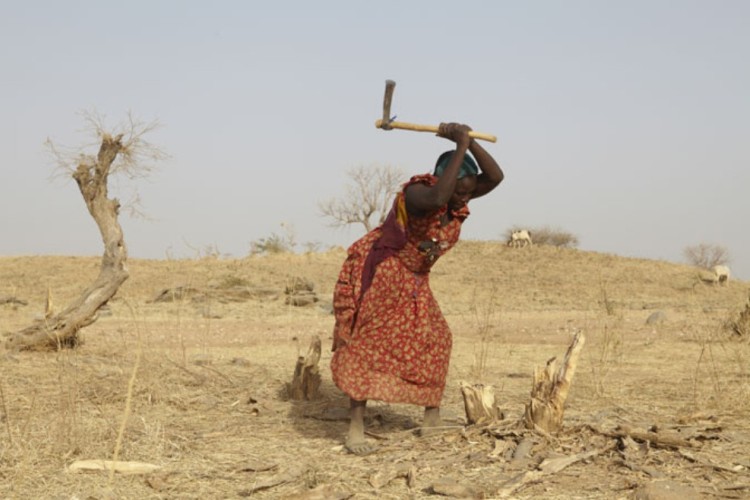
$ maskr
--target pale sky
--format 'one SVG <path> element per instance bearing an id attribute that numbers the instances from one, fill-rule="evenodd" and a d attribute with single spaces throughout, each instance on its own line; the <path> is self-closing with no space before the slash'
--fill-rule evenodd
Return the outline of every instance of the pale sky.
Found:
<path id="1" fill-rule="evenodd" d="M 683 248 L 702 242 L 728 247 L 735 276 L 750 278 L 750 1 L 664 1 L 330 1 L 0 1 L 0 255 L 100 255 L 104 247 L 73 180 L 51 179 L 55 165 L 43 145 L 47 137 L 66 147 L 90 143 L 79 112 L 97 110 L 113 126 L 131 113 L 145 121 L 158 120 L 162 126 L 147 138 L 171 155 L 146 182 L 112 181 L 113 193 L 126 202 L 136 187 L 148 219 L 120 217 L 131 258 L 190 257 L 209 247 L 238 258 L 248 254 L 251 242 L 292 226 L 298 241 L 347 246 L 362 233 L 360 227 L 336 231 L 318 213 L 317 202 L 343 193 L 348 169 L 360 165 L 393 165 L 410 174 L 427 172 L 450 143 L 427 133 L 376 130 L 386 78 L 397 82 L 392 111 L 402 121 L 431 124 L 454 120 L 499 137 L 497 144 L 484 144 L 505 170 L 506 180 L 492 194 L 471 203 L 472 215 L 464 225 L 463 238 L 499 240 L 510 226 L 555 226 L 578 235 L 581 249 L 684 263 Z"/>

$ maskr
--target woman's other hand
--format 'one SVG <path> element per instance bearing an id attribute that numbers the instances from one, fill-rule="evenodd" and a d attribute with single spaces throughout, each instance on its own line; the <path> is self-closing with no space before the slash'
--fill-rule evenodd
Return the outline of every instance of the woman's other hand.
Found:
<path id="1" fill-rule="evenodd" d="M 468 148 L 471 142 L 471 138 L 468 133 L 473 129 L 465 124 L 453 123 L 442 123 L 439 125 L 438 136 L 448 139 L 463 147 Z"/>

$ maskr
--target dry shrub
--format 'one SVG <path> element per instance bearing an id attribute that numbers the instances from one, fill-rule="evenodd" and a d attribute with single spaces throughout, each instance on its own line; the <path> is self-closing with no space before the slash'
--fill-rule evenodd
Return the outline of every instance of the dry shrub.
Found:
<path id="1" fill-rule="evenodd" d="M 608 316 L 612 316 L 616 314 L 616 309 L 615 304 L 610 295 L 609 290 L 608 284 L 600 277 L 600 298 L 599 302 L 604 308 Z"/>
<path id="2" fill-rule="evenodd" d="M 475 287 L 472 294 L 472 299 L 469 309 L 474 318 L 475 327 L 479 342 L 475 345 L 474 360 L 471 367 L 471 375 L 478 380 L 483 380 L 487 373 L 487 368 L 492 354 L 491 351 L 492 341 L 491 332 L 495 326 L 499 310 L 498 298 L 499 294 L 497 284 L 492 282 L 489 289 L 489 293 L 480 299 L 478 287 Z"/>
<path id="3" fill-rule="evenodd" d="M 624 353 L 624 338 L 623 334 L 624 318 L 622 314 L 618 312 L 610 295 L 607 283 L 600 279 L 600 289 L 601 297 L 599 301 L 606 315 L 600 328 L 590 329 L 589 353 L 591 369 L 591 378 L 597 396 L 604 396 L 609 385 L 609 376 L 615 366 L 621 363 Z"/>
<path id="4" fill-rule="evenodd" d="M 731 318 L 726 322 L 725 327 L 735 335 L 745 339 L 750 338 L 750 296 L 749 296 L 744 308 L 737 316 L 736 318 Z"/>
<path id="5" fill-rule="evenodd" d="M 293 253 L 297 245 L 297 241 L 296 232 L 293 224 L 282 222 L 280 226 L 282 230 L 281 234 L 274 232 L 266 238 L 261 238 L 252 242 L 250 246 L 250 255 Z"/>
<path id="6" fill-rule="evenodd" d="M 750 344 L 746 342 L 737 342 L 735 338 L 729 338 L 721 332 L 721 328 L 703 328 L 693 332 L 693 340 L 700 348 L 693 375 L 693 403 L 695 411 L 706 409 L 721 409 L 725 411 L 735 411 L 741 414 L 747 414 L 750 402 L 750 389 L 745 381 L 750 377 Z"/>
<path id="7" fill-rule="evenodd" d="M 559 228 L 555 228 L 547 226 L 527 228 L 528 227 L 514 226 L 506 231 L 506 240 L 510 241 L 512 232 L 524 229 L 529 231 L 534 245 L 545 245 L 564 248 L 576 248 L 579 244 L 579 240 L 577 236 L 569 232 Z"/>
<path id="8" fill-rule="evenodd" d="M 532 229 L 532 238 L 535 244 L 555 246 L 555 247 L 574 248 L 579 245 L 579 240 L 577 236 L 571 233 L 558 228 L 552 228 L 545 226 L 544 227 Z"/>
<path id="9" fill-rule="evenodd" d="M 730 260 L 729 253 L 726 247 L 712 244 L 701 243 L 696 245 L 688 246 L 683 249 L 683 253 L 687 261 L 691 264 L 700 268 L 709 269 L 716 265 L 726 265 Z"/>

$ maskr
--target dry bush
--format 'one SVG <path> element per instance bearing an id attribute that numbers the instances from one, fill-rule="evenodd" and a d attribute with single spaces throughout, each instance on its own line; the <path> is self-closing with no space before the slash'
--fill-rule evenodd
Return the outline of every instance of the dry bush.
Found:
<path id="1" fill-rule="evenodd" d="M 559 228 L 553 228 L 548 226 L 536 227 L 531 228 L 518 226 L 514 226 L 506 231 L 505 235 L 506 241 L 510 241 L 512 232 L 524 229 L 529 231 L 534 245 L 545 245 L 563 248 L 576 248 L 579 244 L 579 240 L 577 236 L 569 232 Z"/>
<path id="2" fill-rule="evenodd" d="M 624 337 L 623 333 L 624 317 L 617 310 L 609 292 L 609 286 L 605 281 L 600 279 L 600 291 L 601 297 L 599 301 L 606 315 L 600 330 L 596 328 L 590 332 L 590 346 L 588 350 L 590 358 L 591 377 L 597 397 L 605 395 L 609 382 L 609 376 L 613 368 L 621 363 L 624 353 Z"/>
<path id="3" fill-rule="evenodd" d="M 535 244 L 555 246 L 555 247 L 574 248 L 579 245 L 579 240 L 577 236 L 562 229 L 545 226 L 544 227 L 532 229 L 532 238 Z"/>
<path id="4" fill-rule="evenodd" d="M 744 307 L 744 308 L 736 317 L 732 317 L 726 321 L 725 328 L 735 335 L 745 339 L 750 338 L 750 295 Z"/>
<path id="5" fill-rule="evenodd" d="M 284 234 L 278 234 L 274 232 L 267 238 L 261 238 L 251 243 L 250 255 L 269 254 L 292 253 L 297 245 L 295 232 L 293 226 L 285 223 L 280 223 Z"/>
<path id="6" fill-rule="evenodd" d="M 701 243 L 696 245 L 688 246 L 683 249 L 683 253 L 687 261 L 691 264 L 700 268 L 709 269 L 716 265 L 725 265 L 731 260 L 727 248 L 719 245 Z"/>
<path id="7" fill-rule="evenodd" d="M 600 293 L 601 297 L 599 302 L 605 310 L 608 316 L 612 316 L 616 314 L 616 309 L 615 304 L 610 295 L 608 285 L 605 281 L 600 278 Z"/>
<path id="8" fill-rule="evenodd" d="M 483 380 L 487 373 L 487 368 L 492 355 L 491 348 L 493 341 L 491 333 L 495 325 L 500 308 L 498 302 L 498 296 L 499 296 L 497 284 L 493 282 L 490 287 L 489 292 L 484 299 L 480 298 L 478 287 L 475 287 L 472 294 L 472 299 L 469 309 L 474 319 L 475 330 L 479 341 L 475 346 L 474 359 L 472 364 L 470 373 L 475 379 Z"/>
<path id="9" fill-rule="evenodd" d="M 746 413 L 748 405 L 748 385 L 737 381 L 747 379 L 750 374 L 748 370 L 749 343 L 738 343 L 722 334 L 719 328 L 702 328 L 693 332 L 693 342 L 700 348 L 692 376 L 692 394 L 694 410 L 697 411 L 708 408 L 730 410 Z"/>

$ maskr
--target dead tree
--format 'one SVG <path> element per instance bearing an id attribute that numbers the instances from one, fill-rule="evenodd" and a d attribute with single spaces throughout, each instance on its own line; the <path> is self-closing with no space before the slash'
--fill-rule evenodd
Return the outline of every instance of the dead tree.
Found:
<path id="1" fill-rule="evenodd" d="M 367 167 L 359 167 L 349 170 L 347 174 L 351 182 L 347 187 L 346 195 L 340 198 L 334 198 L 319 203 L 319 210 L 323 216 L 332 219 L 331 226 L 340 227 L 352 224 L 362 224 L 367 233 L 376 226 L 383 223 L 389 212 L 394 196 L 403 180 L 403 174 L 399 169 L 389 166 L 380 166 L 374 165 Z M 371 222 L 374 216 L 377 223 Z"/>
<path id="2" fill-rule="evenodd" d="M 126 268 L 127 252 L 122 229 L 118 220 L 120 203 L 117 199 L 108 197 L 108 181 L 110 174 L 119 170 L 131 176 L 142 173 L 148 168 L 141 163 L 146 156 L 154 160 L 163 158 L 163 153 L 142 140 L 142 135 L 156 127 L 155 123 L 145 125 L 130 118 L 128 131 L 113 136 L 105 132 L 98 117 L 86 114 L 86 119 L 92 124 L 101 142 L 97 155 L 77 155 L 75 170 L 55 149 L 48 141 L 50 148 L 60 164 L 69 171 L 76 182 L 89 212 L 98 226 L 104 245 L 104 252 L 98 277 L 79 297 L 59 313 L 48 315 L 43 319 L 11 335 L 6 346 L 12 349 L 56 349 L 75 346 L 79 341 L 78 334 L 80 330 L 96 321 L 99 309 L 112 298 L 129 275 Z"/>
<path id="3" fill-rule="evenodd" d="M 530 402 L 526 405 L 524 419 L 525 426 L 530 429 L 539 429 L 548 433 L 558 432 L 562 427 L 564 407 L 576 368 L 579 355 L 585 341 L 583 334 L 579 331 L 574 337 L 568 349 L 562 362 L 559 367 L 555 357 L 549 360 L 544 369 L 535 369 Z"/>

